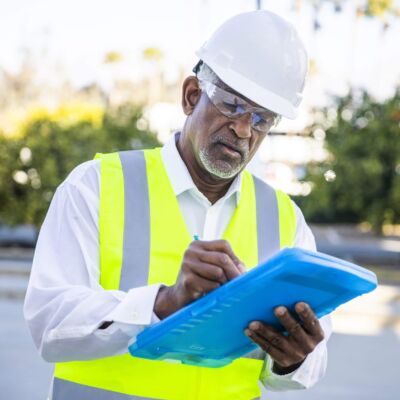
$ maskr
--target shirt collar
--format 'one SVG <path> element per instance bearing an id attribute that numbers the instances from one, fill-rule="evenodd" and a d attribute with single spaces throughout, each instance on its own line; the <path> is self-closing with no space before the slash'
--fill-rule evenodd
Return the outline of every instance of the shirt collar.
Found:
<path id="1" fill-rule="evenodd" d="M 177 149 L 175 139 L 175 133 L 161 149 L 161 154 L 164 165 L 172 187 L 176 196 L 178 196 L 186 191 L 193 190 L 199 192 L 191 177 L 189 172 Z M 242 172 L 236 176 L 224 197 L 226 199 L 235 194 L 236 200 L 236 205 L 238 205 L 240 198 L 240 194 L 242 182 Z"/>

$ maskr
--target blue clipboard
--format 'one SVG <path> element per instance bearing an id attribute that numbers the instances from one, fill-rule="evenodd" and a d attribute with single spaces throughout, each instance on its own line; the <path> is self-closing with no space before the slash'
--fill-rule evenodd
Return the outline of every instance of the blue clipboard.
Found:
<path id="1" fill-rule="evenodd" d="M 274 308 L 280 305 L 286 305 L 290 311 L 294 311 L 294 305 L 301 300 L 310 304 L 319 318 L 331 312 L 341 305 L 356 297 L 374 290 L 377 286 L 377 279 L 374 273 L 362 267 L 322 253 L 308 251 L 296 248 L 290 248 L 281 251 L 271 259 L 199 299 L 156 324 L 146 329 L 138 335 L 135 342 L 128 347 L 132 356 L 154 360 L 172 359 L 187 364 L 209 367 L 223 367 L 237 358 L 258 348 L 243 332 L 252 320 L 259 320 L 272 325 L 281 331 L 285 331 L 273 313 Z"/>

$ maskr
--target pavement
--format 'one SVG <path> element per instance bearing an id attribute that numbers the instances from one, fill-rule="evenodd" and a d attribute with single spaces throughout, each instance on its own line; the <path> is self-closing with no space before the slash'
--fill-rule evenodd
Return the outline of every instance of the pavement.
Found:
<path id="1" fill-rule="evenodd" d="M 0 332 L 0 369 L 1 373 L 0 378 L 0 398 L 10 400 L 46 400 L 53 370 L 53 365 L 45 362 L 39 356 L 24 320 L 22 311 L 23 303 L 21 299 L 3 299 L 0 299 L 0 313 L 2 321 Z"/>
<path id="2" fill-rule="evenodd" d="M 0 299 L 24 299 L 26 288 L 28 284 L 34 252 L 34 249 L 30 248 L 10 247 L 0 247 Z"/>
<path id="3" fill-rule="evenodd" d="M 274 400 L 393 400 L 399 399 L 400 387 L 398 361 L 400 357 L 400 287 L 383 285 L 374 292 L 339 308 L 333 315 L 334 332 L 328 343 L 329 360 L 326 376 L 312 389 L 289 392 L 269 392 L 263 395 L 263 399 Z M 0 398 L 16 400 L 44 400 L 47 395 L 53 369 L 53 365 L 45 362 L 39 357 L 24 321 L 22 311 L 23 303 L 21 299 L 4 299 L 0 300 L 0 314 L 2 318 L 2 328 L 0 332 L 0 371 Z"/>
<path id="4" fill-rule="evenodd" d="M 377 400 L 397 400 L 400 396 L 400 385 L 398 361 L 400 357 L 400 239 L 396 237 L 379 237 L 361 232 L 353 227 L 329 227 L 311 226 L 317 240 L 318 249 L 322 251 L 330 250 L 331 254 L 351 260 L 374 269 L 381 283 L 375 291 L 340 307 L 333 315 L 333 334 L 328 344 L 329 358 L 326 376 L 312 389 L 288 392 L 267 392 L 262 399 L 277 400 Z M 15 400 L 37 400 L 46 398 L 53 367 L 40 358 L 30 336 L 22 314 L 23 300 L 28 282 L 33 250 L 27 249 L 6 248 L 0 250 L 0 313 L 2 320 L 0 332 L 0 398 Z"/>
<path id="5" fill-rule="evenodd" d="M 362 230 L 362 228 L 354 225 L 311 225 L 311 229 L 316 239 L 317 247 L 319 251 L 363 265 L 370 266 L 379 266 L 396 268 L 400 268 L 400 236 L 379 236 L 369 231 Z"/>
<path id="6" fill-rule="evenodd" d="M 365 232 L 353 225 L 328 226 L 324 225 L 310 225 L 316 239 L 317 249 L 328 254 L 362 265 L 374 271 L 377 275 L 380 283 L 400 285 L 400 237 L 391 237 L 377 236 L 370 232 Z M 23 298 L 29 275 L 34 251 L 30 248 L 0 247 L 0 298 Z"/>

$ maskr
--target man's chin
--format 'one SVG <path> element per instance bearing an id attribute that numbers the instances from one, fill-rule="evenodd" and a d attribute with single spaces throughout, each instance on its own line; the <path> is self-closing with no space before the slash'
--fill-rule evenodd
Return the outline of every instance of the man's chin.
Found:
<path id="1" fill-rule="evenodd" d="M 238 163 L 230 163 L 224 160 L 218 160 L 211 163 L 207 163 L 209 164 L 204 166 L 208 172 L 215 177 L 222 179 L 231 179 L 240 173 L 243 168 L 243 165 Z"/>
<path id="2" fill-rule="evenodd" d="M 241 159 L 224 154 L 217 155 L 215 154 L 211 154 L 205 151 L 200 151 L 199 154 L 201 163 L 206 171 L 214 177 L 221 179 L 231 179 L 235 177 L 245 166 Z"/>

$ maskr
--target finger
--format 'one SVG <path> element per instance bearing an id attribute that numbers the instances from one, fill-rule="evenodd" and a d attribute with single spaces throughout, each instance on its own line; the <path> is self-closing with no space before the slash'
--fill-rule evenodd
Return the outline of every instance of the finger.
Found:
<path id="1" fill-rule="evenodd" d="M 216 240 L 214 241 L 203 242 L 205 250 L 224 253 L 230 260 L 230 265 L 234 265 L 229 267 L 229 275 L 232 276 L 230 280 L 246 271 L 243 261 L 242 263 L 239 258 L 235 255 L 230 245 L 227 241 L 223 240 Z"/>
<path id="2" fill-rule="evenodd" d="M 249 324 L 249 329 L 253 331 L 258 335 L 264 338 L 275 347 L 279 349 L 283 352 L 288 352 L 290 347 L 287 338 L 280 332 L 273 327 L 268 325 L 266 325 L 259 321 L 254 321 Z"/>
<path id="3" fill-rule="evenodd" d="M 221 241 L 217 241 L 219 246 L 221 246 L 221 251 L 223 251 L 230 256 L 230 257 L 234 263 L 238 268 L 241 271 L 246 272 L 246 268 L 243 262 L 237 257 L 232 248 L 229 242 L 225 240 L 219 240 Z"/>
<path id="4" fill-rule="evenodd" d="M 317 317 L 311 308 L 307 303 L 301 302 L 296 304 L 295 309 L 299 316 L 302 321 L 304 329 L 311 335 L 318 339 L 319 341 L 323 340 L 324 336 L 324 332 L 321 326 Z"/>
<path id="5" fill-rule="evenodd" d="M 212 264 L 222 269 L 226 278 L 226 280 L 230 280 L 239 275 L 239 273 L 236 268 L 232 261 L 228 255 L 221 252 L 211 251 L 208 250 L 209 244 L 214 242 L 193 241 L 189 246 L 184 255 L 184 260 L 183 265 L 187 266 L 197 260 L 199 260 L 209 264 Z M 206 254 L 210 252 L 216 253 L 216 255 L 208 255 Z"/>
<path id="6" fill-rule="evenodd" d="M 195 299 L 219 287 L 221 285 L 217 282 L 211 281 L 207 279 L 201 277 L 193 273 L 183 278 L 183 286 L 189 295 L 189 297 Z"/>
<path id="7" fill-rule="evenodd" d="M 227 278 L 223 269 L 223 268 L 217 266 L 212 264 L 206 263 L 201 260 L 191 260 L 186 263 L 192 272 L 206 279 L 213 281 L 218 282 L 222 284 L 226 282 Z"/>
<path id="8" fill-rule="evenodd" d="M 243 273 L 247 271 L 247 269 L 244 263 L 237 257 L 228 241 L 222 241 L 222 245 L 223 247 L 224 245 L 225 251 L 230 257 L 235 265 L 239 270 L 242 274 Z"/>
<path id="9" fill-rule="evenodd" d="M 281 306 L 275 309 L 275 314 L 281 323 L 288 333 L 290 337 L 303 346 L 307 344 L 310 340 L 308 335 L 305 331 L 302 326 L 290 313 L 285 307 Z"/>
<path id="10" fill-rule="evenodd" d="M 233 262 L 230 257 L 230 256 L 223 252 L 219 251 L 203 251 L 199 256 L 200 260 L 207 263 L 217 266 L 222 269 L 227 280 L 231 280 L 240 274 L 240 272 L 237 267 Z"/>
<path id="11" fill-rule="evenodd" d="M 307 351 L 307 349 L 303 348 L 304 346 L 296 342 L 291 340 L 278 331 L 272 326 L 266 325 L 259 321 L 255 321 L 249 324 L 250 330 L 255 332 L 258 336 L 262 338 L 269 343 L 275 348 L 281 352 L 282 357 L 276 360 L 279 364 L 283 366 L 288 365 L 292 365 L 303 360 L 310 351 Z M 278 353 L 274 354 L 278 357 Z M 312 344 L 310 340 L 310 345 Z"/>
<path id="12" fill-rule="evenodd" d="M 231 259 L 229 255 L 221 251 L 203 251 L 199 256 L 200 260 L 206 262 L 213 264 L 223 269 L 225 275 L 228 281 L 229 280 L 233 279 L 241 274 L 240 270 L 236 266 Z"/>
<path id="13" fill-rule="evenodd" d="M 259 335 L 255 332 L 250 329 L 246 329 L 245 332 L 246 336 L 248 336 L 252 341 L 258 345 L 276 361 L 279 363 L 283 361 L 286 357 L 286 356 L 281 350 L 277 348 L 271 343 L 263 337 Z"/>

